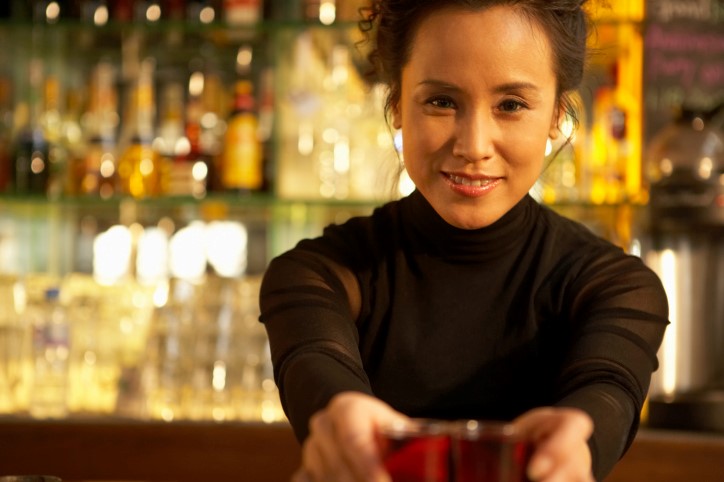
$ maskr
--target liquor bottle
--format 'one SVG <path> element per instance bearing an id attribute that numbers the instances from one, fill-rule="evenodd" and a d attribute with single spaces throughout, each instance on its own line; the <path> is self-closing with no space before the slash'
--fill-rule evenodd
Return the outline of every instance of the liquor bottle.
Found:
<path id="1" fill-rule="evenodd" d="M 202 123 L 202 118 L 204 114 L 203 104 L 198 96 L 190 95 L 186 109 L 186 117 L 185 134 L 189 144 L 189 149 L 186 157 L 182 160 L 191 170 L 190 194 L 198 198 L 204 197 L 208 193 L 219 189 L 219 182 L 212 152 L 202 141 L 203 128 Z"/>
<path id="2" fill-rule="evenodd" d="M 285 62 L 279 64 L 278 77 L 286 79 L 288 95 L 282 96 L 277 99 L 279 111 L 278 123 L 279 151 L 277 158 L 280 164 L 276 166 L 275 187 L 276 191 L 282 198 L 319 198 L 319 186 L 318 179 L 315 175 L 315 164 L 320 145 L 321 125 L 319 121 L 324 103 L 320 86 L 324 83 L 325 64 L 312 36 L 312 32 L 308 30 L 301 33 L 295 37 L 291 53 Z"/>
<path id="3" fill-rule="evenodd" d="M 57 189 L 64 193 L 68 194 L 72 192 L 72 186 L 75 182 L 74 175 L 74 167 L 78 159 L 83 155 L 85 147 L 85 142 L 80 122 L 82 107 L 82 98 L 81 89 L 77 87 L 67 89 L 65 107 L 61 116 L 59 144 L 66 156 L 65 169 L 63 173 L 62 179 L 59 179 Z"/>
<path id="4" fill-rule="evenodd" d="M 225 190 L 247 192 L 261 189 L 263 182 L 262 147 L 258 135 L 258 119 L 255 109 L 255 100 L 252 94 L 253 87 L 251 82 L 247 80 L 238 80 L 235 85 L 234 108 L 228 121 L 220 163 L 222 186 Z"/>
<path id="5" fill-rule="evenodd" d="M 263 168 L 264 169 L 262 190 L 268 192 L 274 188 L 268 183 L 275 177 L 272 171 L 273 165 L 271 161 L 273 157 L 272 144 L 272 138 L 274 130 L 275 109 L 274 86 L 274 70 L 271 68 L 265 68 L 260 75 L 260 99 L 258 113 L 258 136 L 262 146 Z"/>
<path id="6" fill-rule="evenodd" d="M 39 309 L 32 324 L 33 334 L 33 378 L 32 391 L 30 396 L 29 411 L 30 415 L 36 418 L 58 418 L 67 415 L 68 368 L 70 349 L 70 327 L 64 308 L 60 302 L 58 288 L 50 288 L 45 291 L 44 303 Z"/>
<path id="7" fill-rule="evenodd" d="M 43 109 L 40 115 L 40 123 L 43 134 L 48 143 L 48 184 L 46 190 L 49 197 L 57 197 L 63 192 L 68 161 L 68 153 L 62 139 L 63 117 L 61 105 L 61 99 L 63 95 L 58 77 L 49 74 L 44 81 L 44 94 Z"/>
<path id="8" fill-rule="evenodd" d="M 593 123 L 591 133 L 592 149 L 590 161 L 591 173 L 590 199 L 594 204 L 622 202 L 625 196 L 627 164 L 629 155 L 629 148 L 627 138 L 627 129 L 628 115 L 619 99 L 616 65 L 612 66 L 610 81 L 599 87 L 595 93 L 593 108 Z"/>
<path id="9" fill-rule="evenodd" d="M 4 76 L 0 78 L 0 192 L 4 192 L 9 189 L 10 182 L 11 162 L 12 126 L 11 84 L 9 79 Z"/>
<path id="10" fill-rule="evenodd" d="M 155 110 L 153 76 L 154 69 L 152 61 L 146 60 L 140 66 L 137 79 L 131 89 L 126 107 L 124 120 L 126 124 L 125 138 L 121 147 L 122 154 L 118 164 L 119 190 L 121 194 L 129 195 L 136 198 L 146 197 L 161 194 L 161 172 L 158 154 L 153 147 Z"/>
<path id="11" fill-rule="evenodd" d="M 162 166 L 162 193 L 176 196 L 192 194 L 192 167 L 185 161 L 190 149 L 189 141 L 184 132 L 184 86 L 178 82 L 172 81 L 165 85 L 161 93 L 161 110 L 160 121 L 156 139 L 154 141 L 154 147 L 159 155 L 159 160 Z"/>
<path id="12" fill-rule="evenodd" d="M 207 166 L 206 192 L 223 191 L 220 175 L 222 171 L 219 166 L 228 119 L 233 108 L 232 95 L 223 83 L 220 73 L 211 65 L 207 65 L 202 68 L 191 73 L 188 86 L 186 113 L 186 135 L 189 140 L 191 149 L 189 156 L 195 159 L 200 160 Z"/>
<path id="13" fill-rule="evenodd" d="M 29 61 L 28 92 L 27 98 L 22 100 L 17 108 L 19 120 L 19 129 L 15 139 L 11 163 L 11 181 L 14 193 L 23 194 L 46 194 L 49 183 L 50 163 L 50 147 L 40 122 L 42 111 L 42 86 L 43 64 L 40 59 L 34 58 Z"/>
<path id="14" fill-rule="evenodd" d="M 107 62 L 101 62 L 93 68 L 89 83 L 89 95 L 86 112 L 82 116 L 81 127 L 85 137 L 83 145 L 78 154 L 74 156 L 69 172 L 68 194 L 95 196 L 106 199 L 112 197 L 117 192 L 117 128 L 119 120 L 118 111 L 118 98 L 115 86 L 114 66 Z"/>
<path id="15" fill-rule="evenodd" d="M 262 14 L 262 0 L 223 0 L 223 10 L 225 22 L 229 25 L 236 26 L 247 26 L 256 24 L 260 21 Z"/>
<path id="16" fill-rule="evenodd" d="M 349 197 L 351 160 L 350 149 L 351 126 L 355 123 L 362 110 L 361 100 L 354 97 L 352 70 L 350 64 L 349 51 L 346 46 L 340 44 L 332 47 L 324 81 L 322 94 L 327 108 L 323 110 L 323 116 L 321 120 L 321 140 L 315 165 L 319 184 L 319 194 L 324 198 L 345 199 Z"/>

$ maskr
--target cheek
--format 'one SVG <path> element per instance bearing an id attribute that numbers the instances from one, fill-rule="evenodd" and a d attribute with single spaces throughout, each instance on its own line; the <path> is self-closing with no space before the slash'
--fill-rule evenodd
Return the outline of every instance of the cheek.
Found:
<path id="1" fill-rule="evenodd" d="M 548 139 L 549 130 L 541 128 L 530 128 L 520 127 L 509 131 L 511 135 L 507 139 L 503 144 L 505 150 L 507 155 L 505 156 L 509 161 L 522 167 L 527 166 L 534 168 L 543 164 L 545 157 L 546 146 Z"/>
<path id="2" fill-rule="evenodd" d="M 453 137 L 453 133 L 454 125 L 452 121 L 443 117 L 436 117 L 416 116 L 412 122 L 408 120 L 406 124 L 403 124 L 402 132 L 403 136 L 403 148 L 405 152 L 414 152 L 416 156 L 433 156 L 439 152 L 443 152 L 444 148 L 450 144 Z M 414 117 L 408 117 L 409 120 Z"/>

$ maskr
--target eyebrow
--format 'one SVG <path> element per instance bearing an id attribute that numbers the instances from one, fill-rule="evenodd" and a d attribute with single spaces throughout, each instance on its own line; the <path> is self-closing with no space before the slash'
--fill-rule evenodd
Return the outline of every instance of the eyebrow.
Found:
<path id="1" fill-rule="evenodd" d="M 515 82 L 509 82 L 495 86 L 493 92 L 500 93 L 511 91 L 518 91 L 527 90 L 536 92 L 540 90 L 538 86 L 530 82 L 522 81 Z M 446 88 L 452 90 L 462 90 L 454 84 L 440 80 L 434 79 L 424 79 L 417 84 L 420 85 L 429 85 Z"/>

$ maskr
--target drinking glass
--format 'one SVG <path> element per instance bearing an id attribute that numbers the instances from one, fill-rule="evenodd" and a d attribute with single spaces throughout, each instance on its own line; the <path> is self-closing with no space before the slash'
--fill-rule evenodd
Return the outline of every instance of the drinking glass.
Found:
<path id="1" fill-rule="evenodd" d="M 382 427 L 379 436 L 380 449 L 385 467 L 393 482 L 451 482 L 449 477 L 450 463 L 450 440 L 446 422 L 424 419 L 414 419 L 409 421 Z"/>
<path id="2" fill-rule="evenodd" d="M 532 444 L 521 436 L 512 424 L 502 422 L 469 420 L 457 422 L 451 429 L 451 447 L 454 470 L 454 482 L 528 482 L 526 471 L 532 451 Z"/>

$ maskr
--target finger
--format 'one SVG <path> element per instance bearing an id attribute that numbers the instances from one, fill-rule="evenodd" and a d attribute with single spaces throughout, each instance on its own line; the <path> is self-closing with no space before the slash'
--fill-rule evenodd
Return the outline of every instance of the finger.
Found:
<path id="1" fill-rule="evenodd" d="M 325 413 L 321 413 L 312 417 L 310 421 L 310 444 L 307 464 L 315 475 L 315 482 L 354 482 L 352 470 L 348 467 L 345 458 L 340 454 L 341 446 L 336 433 L 333 419 Z"/>
<path id="2" fill-rule="evenodd" d="M 590 453 L 587 443 L 593 429 L 593 424 L 589 416 L 580 410 L 564 408 L 560 409 L 545 408 L 532 411 L 520 417 L 515 423 L 521 432 L 535 444 L 535 450 L 528 466 L 529 477 L 534 480 L 547 480 L 553 474 L 562 470 L 569 476 L 573 473 L 577 474 L 573 480 L 578 480 L 583 476 L 587 476 L 590 471 Z M 575 469 L 570 471 L 565 467 L 573 459 Z"/>
<path id="3" fill-rule="evenodd" d="M 312 480 L 307 473 L 303 468 L 300 468 L 293 474 L 290 480 L 290 482 L 312 482 Z"/>
<path id="4" fill-rule="evenodd" d="M 378 426 L 385 424 L 391 424 L 398 420 L 404 420 L 408 418 L 393 410 L 387 405 L 375 400 L 368 400 L 364 407 L 365 417 L 357 416 L 354 409 L 360 405 L 348 404 L 343 399 L 333 407 L 336 413 L 345 413 L 344 422 L 336 425 L 337 431 L 337 438 L 340 442 L 343 456 L 352 470 L 356 480 L 380 482 L 389 482 L 389 476 L 383 467 L 377 437 Z"/>
<path id="5" fill-rule="evenodd" d="M 347 423 L 339 426 L 338 435 L 342 451 L 342 455 L 354 474 L 356 480 L 365 481 L 387 481 L 386 473 L 383 469 L 375 435 L 375 426 L 369 423 L 365 423 L 353 418 Z"/>

